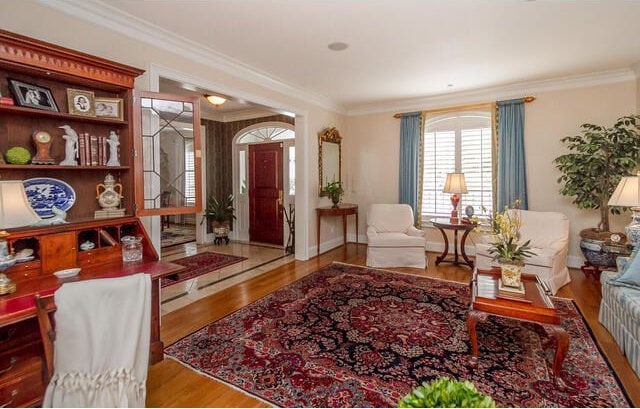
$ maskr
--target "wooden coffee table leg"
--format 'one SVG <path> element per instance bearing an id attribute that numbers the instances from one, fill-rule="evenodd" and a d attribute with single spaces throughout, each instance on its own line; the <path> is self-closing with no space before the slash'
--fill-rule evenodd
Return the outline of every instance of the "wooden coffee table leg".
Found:
<path id="1" fill-rule="evenodd" d="M 474 367 L 477 366 L 478 358 L 478 347 L 476 329 L 477 322 L 481 320 L 485 320 L 488 314 L 474 310 L 470 310 L 468 315 L 467 322 L 467 327 L 471 344 L 471 356 L 469 360 L 469 364 Z"/>
<path id="2" fill-rule="evenodd" d="M 564 359 L 565 359 L 569 346 L 570 339 L 568 334 L 564 328 L 556 325 L 550 325 L 546 327 L 549 334 L 556 338 L 557 347 L 554 359 L 552 370 L 554 384 L 560 389 L 564 389 L 566 386 L 560 376 Z"/>

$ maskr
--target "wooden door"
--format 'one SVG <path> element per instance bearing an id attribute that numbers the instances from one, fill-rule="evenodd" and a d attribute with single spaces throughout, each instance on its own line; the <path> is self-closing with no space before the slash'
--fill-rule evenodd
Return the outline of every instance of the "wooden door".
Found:
<path id="1" fill-rule="evenodd" d="M 40 257 L 42 264 L 42 274 L 48 274 L 63 269 L 77 267 L 77 240 L 75 231 L 47 235 L 43 236 L 40 242 Z"/>
<path id="2" fill-rule="evenodd" d="M 281 143 L 270 143 L 266 144 L 249 145 L 249 202 L 250 222 L 249 231 L 250 241 L 283 245 L 283 215 L 282 210 L 283 186 L 283 152 Z"/>

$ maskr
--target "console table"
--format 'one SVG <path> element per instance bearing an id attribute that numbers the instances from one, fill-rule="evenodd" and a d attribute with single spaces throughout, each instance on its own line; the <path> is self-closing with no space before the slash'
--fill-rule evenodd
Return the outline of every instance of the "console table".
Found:
<path id="1" fill-rule="evenodd" d="M 430 220 L 433 225 L 441 231 L 445 245 L 443 253 L 436 258 L 436 265 L 438 265 L 442 262 L 448 262 L 452 263 L 456 266 L 460 264 L 458 252 L 458 231 L 460 230 L 464 231 L 463 235 L 460 242 L 460 252 L 466 264 L 471 268 L 475 267 L 473 261 L 468 258 L 465 251 L 465 244 L 468 234 L 477 226 L 474 223 L 464 222 L 460 219 L 446 218 L 435 218 Z M 454 259 L 446 259 L 449 249 L 449 242 L 445 230 L 453 230 L 454 242 Z"/>
<path id="2" fill-rule="evenodd" d="M 329 206 L 316 208 L 317 218 L 317 238 L 318 254 L 320 254 L 320 236 L 321 218 L 324 216 L 342 216 L 343 228 L 343 239 L 345 246 L 347 242 L 347 216 L 351 215 L 355 215 L 356 241 L 356 245 L 358 242 L 358 204 L 350 204 L 344 203 L 336 207 Z"/>

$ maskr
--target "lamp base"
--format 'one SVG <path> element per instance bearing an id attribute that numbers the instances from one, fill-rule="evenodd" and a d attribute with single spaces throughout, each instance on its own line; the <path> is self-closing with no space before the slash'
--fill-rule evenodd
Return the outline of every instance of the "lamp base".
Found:
<path id="1" fill-rule="evenodd" d="M 632 215 L 632 221 L 625 228 L 625 232 L 630 243 L 634 246 L 638 245 L 640 242 L 640 207 L 631 207 Z"/>
<path id="2" fill-rule="evenodd" d="M 457 210 L 460 199 L 460 197 L 456 194 L 452 194 L 451 198 L 450 198 L 453 209 L 451 213 L 451 218 L 454 219 L 458 219 L 458 210 Z"/>

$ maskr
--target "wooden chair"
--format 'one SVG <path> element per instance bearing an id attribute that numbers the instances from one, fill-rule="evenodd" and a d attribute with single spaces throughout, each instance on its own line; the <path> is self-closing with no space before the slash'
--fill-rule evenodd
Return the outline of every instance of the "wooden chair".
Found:
<path id="1" fill-rule="evenodd" d="M 146 395 L 145 385 L 148 371 L 151 309 L 151 281 L 149 275 L 141 273 L 129 276 L 88 280 L 66 283 L 50 296 L 35 296 L 36 309 L 45 355 L 45 370 L 44 379 L 47 385 L 42 407 L 144 407 Z"/>
<path id="2" fill-rule="evenodd" d="M 53 347 L 55 339 L 54 322 L 53 313 L 55 310 L 54 295 L 40 296 L 40 294 L 35 294 L 35 302 L 39 327 L 42 340 L 45 358 L 45 369 L 43 375 L 43 384 L 47 386 L 53 374 L 53 367 L 54 363 L 53 358 Z"/>

